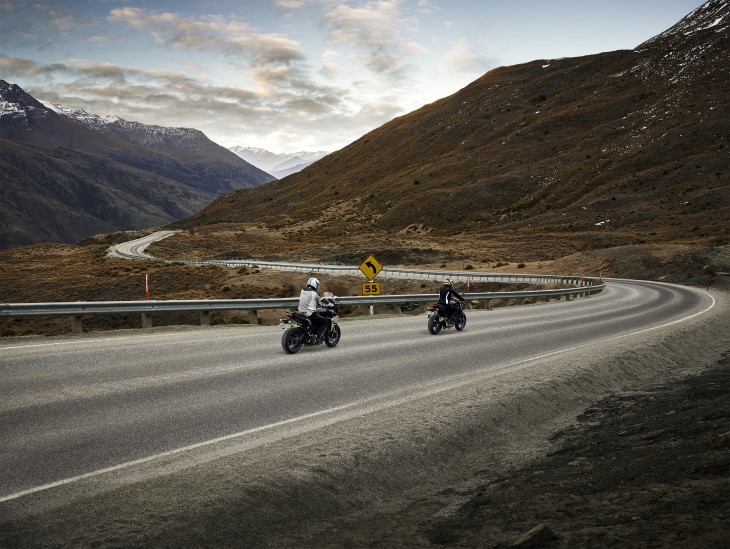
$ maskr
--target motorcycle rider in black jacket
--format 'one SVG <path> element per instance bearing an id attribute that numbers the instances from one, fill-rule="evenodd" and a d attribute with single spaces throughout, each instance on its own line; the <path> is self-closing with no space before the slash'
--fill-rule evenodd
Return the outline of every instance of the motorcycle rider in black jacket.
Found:
<path id="1" fill-rule="evenodd" d="M 444 306 L 446 310 L 448 319 L 452 319 L 452 314 L 459 309 L 458 306 L 449 303 L 452 297 L 464 302 L 464 298 L 457 292 L 453 288 L 453 281 L 450 279 L 446 279 L 440 289 L 438 303 Z"/>

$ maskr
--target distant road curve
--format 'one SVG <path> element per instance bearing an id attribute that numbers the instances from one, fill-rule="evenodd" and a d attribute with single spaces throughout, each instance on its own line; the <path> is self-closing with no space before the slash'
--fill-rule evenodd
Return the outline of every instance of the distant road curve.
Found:
<path id="1" fill-rule="evenodd" d="M 146 248 L 151 244 L 173 235 L 177 231 L 167 231 L 159 231 L 147 236 L 120 244 L 115 245 L 110 248 L 110 253 L 117 256 L 130 259 L 156 259 L 145 252 Z"/>
<path id="2" fill-rule="evenodd" d="M 543 275 L 526 274 L 491 273 L 448 271 L 444 270 L 397 269 L 383 268 L 379 275 L 382 278 L 421 279 L 437 279 L 447 276 L 455 280 L 462 281 L 479 279 L 483 281 L 537 283 L 559 282 L 564 284 L 583 285 L 583 276 L 547 274 Z M 198 264 L 204 263 L 221 265 L 235 268 L 244 266 L 256 268 L 290 271 L 324 273 L 336 275 L 348 275 L 361 276 L 362 274 L 358 266 L 305 263 L 273 262 L 254 259 L 246 260 L 189 260 L 162 260 L 167 262 Z M 112 246 L 109 250 L 110 255 L 129 259 L 146 260 L 158 259 L 144 251 L 151 244 L 169 237 L 179 232 L 166 230 L 156 232 L 145 237 Z"/>

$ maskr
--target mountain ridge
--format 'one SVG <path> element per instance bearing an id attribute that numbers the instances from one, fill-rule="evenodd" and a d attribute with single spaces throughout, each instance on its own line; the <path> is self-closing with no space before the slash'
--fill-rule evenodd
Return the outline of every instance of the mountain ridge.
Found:
<path id="1" fill-rule="evenodd" d="M 217 197 L 237 188 L 256 186 L 272 180 L 272 176 L 211 141 L 200 130 L 151 126 L 114 117 L 102 117 L 56 105 L 50 106 L 34 98 L 16 85 L 0 80 L 0 175 L 3 181 L 3 193 L 0 202 L 0 248 L 42 242 L 76 242 L 100 232 L 139 229 L 164 224 L 198 211 Z"/>
<path id="2" fill-rule="evenodd" d="M 301 170 L 329 154 L 327 151 L 302 151 L 291 153 L 274 153 L 262 148 L 254 147 L 235 146 L 229 148 L 232 152 L 250 163 L 280 179 L 286 176 Z"/>

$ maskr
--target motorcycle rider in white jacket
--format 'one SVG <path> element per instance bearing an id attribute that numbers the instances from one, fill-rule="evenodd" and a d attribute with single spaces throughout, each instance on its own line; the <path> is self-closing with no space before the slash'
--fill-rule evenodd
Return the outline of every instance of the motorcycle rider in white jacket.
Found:
<path id="1" fill-rule="evenodd" d="M 315 328 L 316 333 L 321 336 L 326 328 L 332 329 L 331 319 L 320 314 L 321 308 L 321 297 L 319 293 L 320 281 L 316 278 L 309 278 L 307 282 L 307 287 L 301 290 L 298 308 L 298 311 L 310 317 Z"/>

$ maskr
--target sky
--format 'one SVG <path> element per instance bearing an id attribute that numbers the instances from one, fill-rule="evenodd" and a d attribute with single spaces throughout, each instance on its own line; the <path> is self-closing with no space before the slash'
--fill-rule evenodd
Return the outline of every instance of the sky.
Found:
<path id="1" fill-rule="evenodd" d="M 20 86 L 34 98 L 103 116 L 110 115 L 147 124 L 197 128 L 223 147 L 256 147 L 279 153 L 338 150 L 392 119 L 458 91 L 493 68 L 537 60 L 573 57 L 621 49 L 632 49 L 670 27 L 704 2 L 698 0 L 169 0 L 0 0 L 0 79 Z"/>

